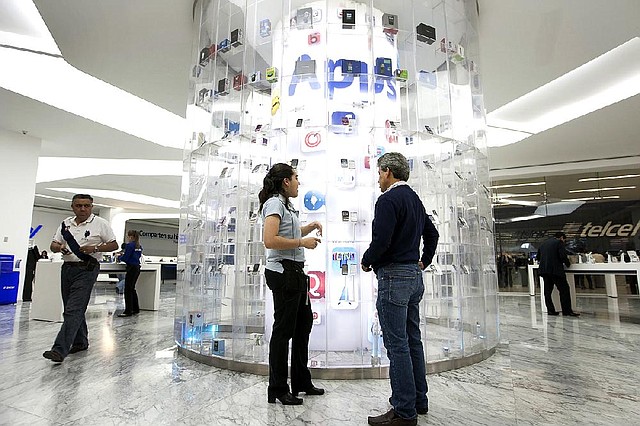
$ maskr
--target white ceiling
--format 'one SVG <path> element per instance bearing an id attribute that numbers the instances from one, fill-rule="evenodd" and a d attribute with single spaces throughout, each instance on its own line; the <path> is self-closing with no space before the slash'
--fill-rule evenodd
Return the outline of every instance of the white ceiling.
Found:
<path id="1" fill-rule="evenodd" d="M 33 0 L 64 57 L 73 66 L 181 116 L 185 115 L 192 50 L 193 0 Z M 589 61 L 640 34 L 640 0 L 478 0 L 480 13 L 481 71 L 486 105 L 489 112 Z M 514 145 L 490 149 L 492 176 L 496 179 L 513 179 L 517 177 L 562 175 L 581 171 L 637 168 L 640 163 L 639 122 L 640 96 L 636 96 L 534 136 Z M 5 90 L 0 89 L 0 127 L 17 132 L 27 130 L 29 135 L 43 139 L 42 156 L 71 156 L 93 158 L 117 158 L 182 160 L 182 151 L 162 147 Z M 180 177 L 160 175 L 155 176 L 101 175 L 37 185 L 36 192 L 56 196 L 61 195 L 45 188 L 70 186 L 102 189 L 113 189 L 170 199 L 179 199 Z M 29 32 L 18 20 L 9 18 L 12 12 L 9 1 L 0 3 L 0 31 Z M 137 203 L 126 203 L 111 199 L 96 199 L 101 203 L 142 211 L 168 211 Z M 36 204 L 67 208 L 67 204 L 37 197 Z"/>
<path id="2" fill-rule="evenodd" d="M 640 35 L 640 2 L 636 0 L 544 0 L 540 1 L 518 0 L 479 0 L 480 10 L 481 73 L 483 77 L 486 108 L 489 112 L 555 79 L 633 38 Z M 492 149 L 489 156 L 493 178 L 515 177 L 523 175 L 540 176 L 552 174 L 565 174 L 587 170 L 640 166 L 639 124 L 636 117 L 640 107 L 640 95 L 633 97 L 534 136 L 514 145 Z M 613 159 L 608 162 L 594 162 L 602 159 Z"/>

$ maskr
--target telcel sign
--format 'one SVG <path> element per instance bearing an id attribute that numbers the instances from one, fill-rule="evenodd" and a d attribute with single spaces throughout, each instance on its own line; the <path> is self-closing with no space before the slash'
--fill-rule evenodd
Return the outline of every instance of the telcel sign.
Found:
<path id="1" fill-rule="evenodd" d="M 609 220 L 604 226 L 598 225 L 594 225 L 590 222 L 583 227 L 580 236 L 583 237 L 624 237 L 635 236 L 640 230 L 640 220 L 635 226 L 632 224 L 613 224 Z"/>

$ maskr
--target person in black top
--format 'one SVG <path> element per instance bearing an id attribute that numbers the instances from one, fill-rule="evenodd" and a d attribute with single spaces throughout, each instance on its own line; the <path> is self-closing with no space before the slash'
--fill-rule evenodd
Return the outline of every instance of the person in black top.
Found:
<path id="1" fill-rule="evenodd" d="M 543 242 L 540 246 L 537 253 L 537 259 L 539 263 L 539 274 L 544 280 L 544 290 L 545 302 L 547 309 L 547 315 L 555 315 L 559 314 L 555 309 L 551 295 L 555 284 L 559 290 L 562 310 L 564 316 L 580 316 L 572 310 L 569 286 L 566 277 L 564 266 L 569 267 L 571 264 L 568 258 L 564 243 L 566 238 L 565 234 L 561 232 L 556 232 L 553 237 Z"/>
<path id="2" fill-rule="evenodd" d="M 372 225 L 372 240 L 361 261 L 362 270 L 366 272 L 373 270 L 376 274 L 378 282 L 378 292 L 376 305 L 384 342 L 390 362 L 389 373 L 392 391 L 390 401 L 394 408 L 382 415 L 368 418 L 369 425 L 417 425 L 417 414 L 427 414 L 428 408 L 425 356 L 421 339 L 419 306 L 424 290 L 422 272 L 432 261 L 439 237 L 438 232 L 426 213 L 424 206 L 418 195 L 408 186 L 409 168 L 407 159 L 401 153 L 389 152 L 378 159 L 379 186 L 382 192 L 375 205 L 375 215 Z M 420 254 L 420 240 L 425 244 Z"/>
<path id="3" fill-rule="evenodd" d="M 138 278 L 140 274 L 140 260 L 143 249 L 139 242 L 139 232 L 134 230 L 128 230 L 127 235 L 128 241 L 124 248 L 124 253 L 119 257 L 119 261 L 126 263 L 125 287 L 124 290 L 125 310 L 117 316 L 121 317 L 127 317 L 139 314 L 139 304 L 137 294 L 135 287 Z"/>

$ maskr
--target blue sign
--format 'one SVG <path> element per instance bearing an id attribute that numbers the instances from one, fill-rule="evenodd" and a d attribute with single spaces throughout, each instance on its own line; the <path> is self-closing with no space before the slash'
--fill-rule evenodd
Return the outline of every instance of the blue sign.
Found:
<path id="1" fill-rule="evenodd" d="M 30 232 L 29 239 L 33 239 L 38 232 L 42 229 L 43 225 L 39 224 L 35 229 L 32 227 L 30 228 Z"/>
<path id="2" fill-rule="evenodd" d="M 349 88 L 357 77 L 359 80 L 359 88 L 361 93 L 367 93 L 369 90 L 368 64 L 364 62 L 359 62 L 359 73 L 353 73 L 353 66 L 354 60 L 339 59 L 335 61 L 330 59 L 326 62 L 327 78 L 327 91 L 329 99 L 333 99 L 335 90 Z M 397 95 L 395 84 L 395 80 L 384 75 L 376 74 L 374 84 L 374 92 L 377 94 L 382 93 L 386 86 L 387 89 L 386 94 L 390 100 L 395 100 Z M 320 90 L 322 87 L 317 78 L 304 78 L 301 76 L 294 75 L 291 80 L 288 92 L 289 96 L 294 96 L 298 83 L 309 83 L 312 90 Z M 308 61 L 312 60 L 311 56 L 307 54 L 302 54 L 296 61 Z M 342 80 L 336 80 L 335 69 L 340 68 L 342 76 Z M 387 73 L 385 68 L 385 74 Z"/>

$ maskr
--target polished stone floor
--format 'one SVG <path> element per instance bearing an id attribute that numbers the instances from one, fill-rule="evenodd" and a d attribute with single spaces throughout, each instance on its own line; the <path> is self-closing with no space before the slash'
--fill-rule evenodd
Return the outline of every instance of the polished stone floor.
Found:
<path id="1" fill-rule="evenodd" d="M 162 306 L 159 312 L 144 312 L 133 318 L 119 318 L 113 313 L 122 309 L 123 301 L 108 284 L 97 284 L 88 313 L 91 346 L 88 351 L 72 355 L 57 365 L 43 358 L 41 353 L 49 348 L 60 324 L 29 320 L 29 303 L 0 306 L 0 425 L 96 424 L 259 425 L 365 425 L 368 414 L 385 412 L 390 391 L 388 380 L 316 380 L 316 385 L 327 388 L 326 396 L 305 398 L 304 405 L 296 407 L 268 404 L 266 400 L 266 377 L 220 370 L 177 356 L 172 338 L 174 285 L 169 282 L 162 287 Z M 500 296 L 501 342 L 494 357 L 473 366 L 428 377 L 430 406 L 428 415 L 419 416 L 419 425 L 640 425 L 640 300 L 636 297 L 609 299 L 605 297 L 578 297 L 578 308 L 583 314 L 580 318 L 546 317 L 540 313 L 539 299 L 523 295 Z"/>

